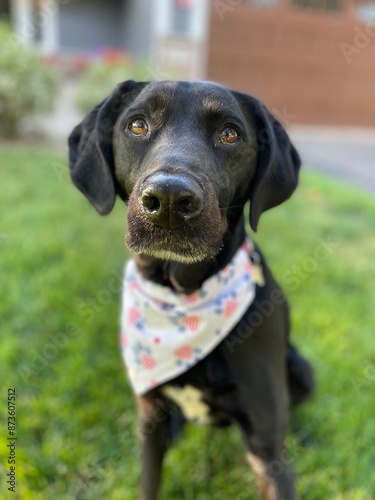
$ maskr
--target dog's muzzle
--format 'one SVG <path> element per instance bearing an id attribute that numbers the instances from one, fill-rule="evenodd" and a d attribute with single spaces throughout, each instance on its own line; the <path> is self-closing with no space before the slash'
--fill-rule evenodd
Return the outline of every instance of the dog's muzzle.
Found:
<path id="1" fill-rule="evenodd" d="M 199 216 L 202 212 L 204 204 L 204 195 L 203 190 L 196 180 L 186 175 L 178 174 L 170 174 L 162 172 L 157 172 L 147 178 L 146 182 L 144 183 L 140 198 L 140 206 L 143 212 L 151 223 L 164 229 L 175 229 L 181 226 Z"/>
<path id="2" fill-rule="evenodd" d="M 172 172 L 157 170 L 140 180 L 134 187 L 130 195 L 128 203 L 128 222 L 125 241 L 131 251 L 165 260 L 186 263 L 192 263 L 214 258 L 221 248 L 223 235 L 227 228 L 227 223 L 225 213 L 221 213 L 217 197 L 212 185 L 204 175 L 197 176 L 182 170 Z"/>

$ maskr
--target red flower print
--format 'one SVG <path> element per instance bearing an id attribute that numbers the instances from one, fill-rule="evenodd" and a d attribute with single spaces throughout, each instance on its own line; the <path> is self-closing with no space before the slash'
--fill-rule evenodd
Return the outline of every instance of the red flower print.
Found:
<path id="1" fill-rule="evenodd" d="M 193 293 L 185 295 L 185 298 L 186 302 L 193 304 L 194 303 L 199 299 L 199 293 L 197 292 L 193 292 Z"/>
<path id="2" fill-rule="evenodd" d="M 142 364 L 145 368 L 150 370 L 154 368 L 157 364 L 156 360 L 151 356 L 147 354 L 142 354 L 141 356 L 141 360 Z"/>
<path id="3" fill-rule="evenodd" d="M 227 317 L 233 314 L 233 312 L 237 309 L 238 305 L 238 302 L 235 300 L 228 300 L 225 305 L 224 312 L 224 316 Z"/>
<path id="4" fill-rule="evenodd" d="M 126 348 L 128 344 L 127 341 L 127 337 L 125 331 L 121 331 L 120 340 L 121 346 L 124 348 Z"/>
<path id="5" fill-rule="evenodd" d="M 249 262 L 251 261 L 247 262 L 245 267 L 246 271 L 250 274 L 252 274 L 253 270 L 253 266 L 251 262 Z"/>
<path id="6" fill-rule="evenodd" d="M 140 313 L 138 309 L 136 307 L 132 306 L 129 310 L 128 319 L 131 325 L 135 324 L 138 321 L 140 317 Z"/>
<path id="7" fill-rule="evenodd" d="M 222 274 L 227 274 L 229 273 L 231 268 L 229 264 L 225 266 L 221 271 Z"/>
<path id="8" fill-rule="evenodd" d="M 188 360 L 192 358 L 193 354 L 193 348 L 190 346 L 186 345 L 179 348 L 174 351 L 175 356 L 181 359 Z"/>
<path id="9" fill-rule="evenodd" d="M 135 290 L 139 290 L 140 288 L 140 287 L 137 281 L 133 281 L 129 283 L 130 287 Z"/>
<path id="10" fill-rule="evenodd" d="M 197 330 L 199 326 L 200 320 L 198 316 L 187 316 L 181 319 L 181 323 L 186 326 L 189 330 L 194 331 L 192 332 L 197 331 Z"/>

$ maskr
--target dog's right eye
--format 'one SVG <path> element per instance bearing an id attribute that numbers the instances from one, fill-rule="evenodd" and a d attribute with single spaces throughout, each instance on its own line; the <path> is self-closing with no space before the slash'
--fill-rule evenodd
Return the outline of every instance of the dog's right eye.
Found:
<path id="1" fill-rule="evenodd" d="M 237 143 L 240 138 L 240 135 L 238 131 L 235 127 L 230 125 L 226 125 L 221 131 L 219 137 L 220 142 L 223 144 L 232 145 L 236 143 Z"/>
<path id="2" fill-rule="evenodd" d="M 143 136 L 147 134 L 148 130 L 148 125 L 145 119 L 141 117 L 138 117 L 130 121 L 128 128 L 132 135 L 137 136 Z"/>

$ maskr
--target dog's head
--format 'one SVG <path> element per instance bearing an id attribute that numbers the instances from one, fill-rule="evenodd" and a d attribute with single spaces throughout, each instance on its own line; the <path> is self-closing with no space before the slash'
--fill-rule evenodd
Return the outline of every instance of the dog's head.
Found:
<path id="1" fill-rule="evenodd" d="M 250 200 L 250 225 L 256 230 L 261 213 L 283 202 L 291 195 L 297 184 L 300 160 L 283 127 L 268 111 L 262 103 L 253 97 L 235 92 L 213 83 L 203 82 L 166 82 L 138 83 L 130 81 L 121 84 L 74 129 L 69 139 L 71 176 L 75 184 L 92 203 L 100 214 L 108 214 L 114 205 L 116 192 L 128 203 L 128 222 L 126 242 L 132 251 L 168 260 L 189 263 L 213 258 L 219 251 L 229 223 L 239 218 L 246 200 Z"/>

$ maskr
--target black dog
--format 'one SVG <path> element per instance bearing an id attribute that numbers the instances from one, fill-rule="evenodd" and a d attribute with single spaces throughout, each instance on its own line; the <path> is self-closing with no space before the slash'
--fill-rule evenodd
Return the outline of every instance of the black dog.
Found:
<path id="1" fill-rule="evenodd" d="M 297 185 L 300 159 L 282 126 L 257 99 L 212 83 L 200 82 L 179 82 L 139 83 L 129 81 L 123 83 L 76 127 L 69 138 L 71 175 L 74 183 L 103 216 L 111 211 L 117 193 L 128 205 L 127 244 L 132 251 L 137 271 L 141 276 L 176 296 L 189 298 L 219 273 L 225 271 L 243 246 L 246 239 L 243 213 L 244 205 L 250 199 L 250 226 L 256 230 L 261 213 L 283 202 L 293 193 Z M 240 428 L 249 462 L 256 476 L 260 496 L 264 499 L 295 499 L 296 495 L 293 473 L 283 456 L 283 443 L 290 406 L 307 398 L 314 388 L 311 368 L 288 342 L 289 316 L 287 302 L 258 249 L 250 244 L 251 265 L 257 271 L 255 299 L 246 305 L 242 316 L 215 348 L 183 369 L 179 375 L 136 396 L 139 417 L 142 448 L 142 499 L 157 499 L 163 458 L 175 428 L 175 402 L 186 417 L 219 424 L 236 423 Z M 146 370 L 153 367 L 153 361 L 147 353 L 142 355 Z M 179 361 L 181 365 L 186 353 L 186 348 Z"/>

